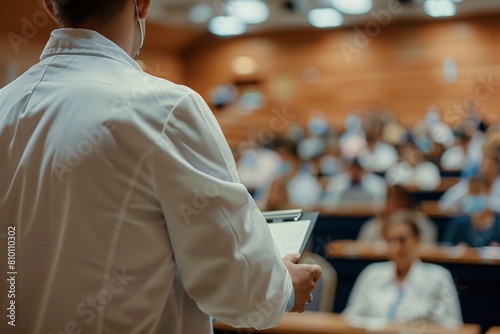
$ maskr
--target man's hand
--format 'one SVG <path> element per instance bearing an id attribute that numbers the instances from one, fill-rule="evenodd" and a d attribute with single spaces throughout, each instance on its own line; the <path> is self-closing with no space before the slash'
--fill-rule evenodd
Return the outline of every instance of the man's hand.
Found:
<path id="1" fill-rule="evenodd" d="M 311 293 L 315 290 L 317 281 L 321 278 L 322 272 L 321 268 L 316 265 L 298 264 L 300 258 L 300 254 L 292 254 L 284 257 L 283 262 L 289 273 L 292 279 L 295 295 L 294 306 L 291 312 L 296 312 L 301 313 L 305 311 L 306 303 L 311 302 Z"/>

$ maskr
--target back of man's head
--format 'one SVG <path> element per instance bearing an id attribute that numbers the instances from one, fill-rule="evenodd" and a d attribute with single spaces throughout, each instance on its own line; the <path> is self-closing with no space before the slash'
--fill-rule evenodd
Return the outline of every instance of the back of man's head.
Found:
<path id="1" fill-rule="evenodd" d="M 55 15 L 60 26 L 67 28 L 81 28 L 86 23 L 91 21 L 101 26 L 104 26 L 112 22 L 124 9 L 129 1 L 134 1 L 132 0 L 50 0 Z"/>

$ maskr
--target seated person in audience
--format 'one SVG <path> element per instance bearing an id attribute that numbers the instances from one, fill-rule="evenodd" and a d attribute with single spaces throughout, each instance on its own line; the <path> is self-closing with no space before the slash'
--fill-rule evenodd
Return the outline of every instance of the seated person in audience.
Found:
<path id="1" fill-rule="evenodd" d="M 343 169 L 342 163 L 340 155 L 340 150 L 337 138 L 329 138 L 326 143 L 326 150 L 324 154 L 320 157 L 319 161 L 319 165 L 320 175 L 323 177 L 330 177 L 339 174 Z"/>
<path id="2" fill-rule="evenodd" d="M 425 191 L 431 191 L 437 188 L 441 181 L 440 170 L 433 162 L 426 161 L 423 153 L 417 149 L 414 143 L 408 143 L 400 148 L 400 160 L 391 166 L 385 175 L 388 184 L 392 185 L 413 186 Z"/>
<path id="3" fill-rule="evenodd" d="M 298 207 L 291 203 L 288 195 L 287 186 L 287 182 L 286 178 L 282 177 L 277 177 L 272 183 L 269 190 L 266 204 L 263 211 L 271 211 L 293 209 Z"/>
<path id="4" fill-rule="evenodd" d="M 319 181 L 304 168 L 301 160 L 297 152 L 297 145 L 290 140 L 286 139 L 281 139 L 276 141 L 275 145 L 275 151 L 281 156 L 281 161 L 274 178 L 262 191 L 264 193 L 262 197 L 264 199 L 262 207 L 266 207 L 277 209 L 284 209 L 290 207 L 308 209 L 314 208 L 318 203 L 322 194 L 322 189 Z M 276 205 L 276 189 L 286 191 L 286 196 L 282 196 L 283 200 L 283 207 Z M 272 195 L 271 199 L 268 195 Z"/>
<path id="5" fill-rule="evenodd" d="M 413 197 L 411 193 L 403 187 L 396 185 L 397 186 L 390 187 L 387 196 L 385 208 L 378 216 L 364 223 L 358 235 L 358 240 L 362 241 L 377 242 L 384 242 L 382 231 L 387 220 L 389 220 L 395 215 L 407 215 L 412 217 L 419 227 L 421 237 L 424 244 L 435 244 L 437 240 L 437 229 L 434 223 L 425 215 L 420 211 L 415 209 L 413 202 Z"/>
<path id="6" fill-rule="evenodd" d="M 323 206 L 327 209 L 336 209 L 340 208 L 351 209 L 360 207 L 380 209 L 384 206 L 387 192 L 387 185 L 383 178 L 370 172 L 365 172 L 357 158 L 353 158 L 350 162 L 345 172 L 332 177 L 328 183 L 324 198 L 322 202 Z"/>
<path id="7" fill-rule="evenodd" d="M 358 114 L 354 113 L 349 113 L 346 117 L 344 122 L 345 132 L 340 135 L 339 140 L 339 145 L 342 158 L 352 159 L 358 155 L 365 147 L 366 143 L 364 130 L 362 126 L 362 118 Z"/>
<path id="8" fill-rule="evenodd" d="M 269 183 L 274 176 L 275 171 L 280 162 L 280 158 L 278 154 L 272 150 L 265 147 L 259 147 L 257 143 L 252 143 L 245 147 L 238 161 L 237 168 L 241 183 L 245 185 L 250 192 L 254 191 Z"/>
<path id="9" fill-rule="evenodd" d="M 488 192 L 488 198 L 487 203 L 489 208 L 495 212 L 500 214 L 500 188 L 499 165 L 498 157 L 491 154 L 484 153 L 480 167 L 480 177 L 484 179 L 487 184 Z M 439 201 L 439 207 L 441 211 L 449 213 L 463 213 L 461 203 L 464 197 L 466 197 L 469 191 L 469 179 L 463 179 L 446 191 L 441 197 Z"/>
<path id="10" fill-rule="evenodd" d="M 439 265 L 421 262 L 418 257 L 419 249 L 421 243 L 420 230 L 415 222 L 410 219 L 393 219 L 388 222 L 384 229 L 384 236 L 388 244 L 388 254 L 391 261 L 372 264 L 365 268 L 358 278 L 351 293 L 347 307 L 343 313 L 354 326 L 369 326 L 374 322 L 401 322 L 426 321 L 438 324 L 442 326 L 455 328 L 462 324 L 462 319 L 460 306 L 455 285 L 451 275 L 447 270 Z"/>
<path id="11" fill-rule="evenodd" d="M 398 152 L 393 146 L 383 141 L 382 138 L 381 129 L 376 128 L 367 131 L 366 138 L 366 146 L 359 155 L 359 160 L 365 170 L 377 173 L 385 173 L 398 159 Z"/>
<path id="12" fill-rule="evenodd" d="M 464 169 L 474 169 L 473 166 L 478 165 L 482 155 L 481 146 L 484 140 L 484 134 L 477 130 L 477 126 L 475 126 L 470 122 L 466 122 L 457 130 L 456 137 L 456 144 L 446 150 L 441 157 L 440 164 L 443 170 L 447 170 L 458 171 Z"/>
<path id="13" fill-rule="evenodd" d="M 443 241 L 453 245 L 457 245 L 461 244 L 473 247 L 496 246 L 500 246 L 500 219 L 488 206 L 488 184 L 486 180 L 477 177 L 469 180 L 469 192 L 461 201 L 462 212 L 466 213 L 466 216 L 458 218 L 450 223 L 446 231 Z"/>

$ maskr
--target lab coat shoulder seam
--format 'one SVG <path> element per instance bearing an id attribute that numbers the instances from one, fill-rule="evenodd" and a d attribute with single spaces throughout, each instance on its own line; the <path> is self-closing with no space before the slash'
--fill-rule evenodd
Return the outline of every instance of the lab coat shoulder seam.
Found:
<path id="1" fill-rule="evenodd" d="M 39 81 L 34 85 L 29 94 L 29 96 L 26 102 L 26 108 L 28 108 L 28 106 L 31 100 L 34 93 L 37 88 L 43 81 L 47 73 L 50 66 L 55 60 L 57 56 L 56 55 L 46 66 L 45 64 L 45 69 Z"/>

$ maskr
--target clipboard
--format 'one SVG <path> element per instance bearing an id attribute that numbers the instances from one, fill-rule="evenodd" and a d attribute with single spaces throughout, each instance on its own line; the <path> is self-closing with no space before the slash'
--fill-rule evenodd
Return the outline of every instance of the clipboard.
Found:
<path id="1" fill-rule="evenodd" d="M 262 212 L 267 221 L 275 242 L 279 249 L 282 257 L 291 253 L 299 253 L 301 256 L 304 252 L 314 229 L 316 222 L 319 216 L 319 212 L 304 212 L 299 209 L 294 210 L 289 210 Z"/>

